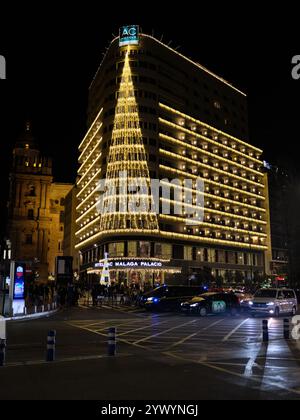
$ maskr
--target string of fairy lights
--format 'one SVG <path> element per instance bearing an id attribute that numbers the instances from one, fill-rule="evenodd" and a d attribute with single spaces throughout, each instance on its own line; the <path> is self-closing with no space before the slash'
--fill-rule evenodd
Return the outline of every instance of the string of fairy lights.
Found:
<path id="1" fill-rule="evenodd" d="M 153 206 L 153 199 L 150 192 L 150 184 L 151 184 L 146 152 L 144 146 L 138 111 L 138 107 L 135 96 L 131 70 L 129 60 L 129 50 L 127 50 L 120 84 L 111 143 L 109 151 L 106 175 L 106 193 L 103 198 L 103 210 L 100 220 L 100 231 L 120 229 L 145 230 L 159 230 L 156 212 L 150 210 Z M 132 202 L 133 198 L 128 189 L 128 179 L 133 179 L 139 180 L 139 186 L 143 185 L 142 194 L 138 193 L 138 203 L 135 203 L 137 211 L 133 211 L 129 208 L 128 203 Z"/>

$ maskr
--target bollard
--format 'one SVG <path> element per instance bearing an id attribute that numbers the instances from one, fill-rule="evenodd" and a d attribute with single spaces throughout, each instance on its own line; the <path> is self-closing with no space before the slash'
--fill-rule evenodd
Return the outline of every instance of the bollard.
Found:
<path id="1" fill-rule="evenodd" d="M 263 342 L 268 342 L 269 340 L 268 322 L 268 320 L 264 320 L 262 321 L 263 335 Z"/>
<path id="2" fill-rule="evenodd" d="M 48 312 L 51 310 L 51 305 L 49 303 L 47 306 Z"/>
<path id="3" fill-rule="evenodd" d="M 46 306 L 42 305 L 41 310 L 41 312 L 44 312 L 45 311 L 45 307 Z"/>
<path id="4" fill-rule="evenodd" d="M 108 355 L 111 356 L 115 356 L 116 354 L 116 328 L 114 327 L 110 327 L 108 331 Z"/>
<path id="5" fill-rule="evenodd" d="M 25 305 L 24 308 L 23 313 L 25 317 L 27 314 L 27 308 Z"/>
<path id="6" fill-rule="evenodd" d="M 52 330 L 48 332 L 47 341 L 47 353 L 46 360 L 47 362 L 51 362 L 55 360 L 55 354 L 56 336 L 56 331 L 54 330 Z"/>
<path id="7" fill-rule="evenodd" d="M 289 319 L 284 319 L 283 324 L 283 329 L 284 339 L 289 340 L 290 338 L 290 323 Z"/>
<path id="8" fill-rule="evenodd" d="M 34 312 L 36 315 L 37 311 L 37 306 L 35 304 L 34 308 Z"/>
<path id="9" fill-rule="evenodd" d="M 4 339 L 0 339 L 0 367 L 3 367 L 5 364 L 5 354 L 6 344 L 6 340 Z"/>

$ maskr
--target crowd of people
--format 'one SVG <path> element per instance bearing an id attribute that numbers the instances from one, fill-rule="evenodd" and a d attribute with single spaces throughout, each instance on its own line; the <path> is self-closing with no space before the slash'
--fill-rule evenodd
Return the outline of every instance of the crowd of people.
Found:
<path id="1" fill-rule="evenodd" d="M 65 285 L 57 285 L 53 284 L 43 285 L 29 285 L 26 294 L 26 307 L 40 306 L 55 303 L 60 307 L 69 306 L 78 306 L 79 299 L 84 298 L 89 300 L 91 296 L 93 306 L 100 305 L 105 301 L 111 303 L 117 302 L 122 305 L 138 305 L 139 297 L 146 291 L 151 290 L 151 286 L 146 284 L 142 287 L 137 283 L 133 283 L 128 286 L 122 282 L 123 283 L 112 283 L 108 285 L 102 285 L 97 283 L 89 287 L 89 286 L 76 285 L 72 283 Z"/>
<path id="2" fill-rule="evenodd" d="M 65 286 L 57 286 L 54 284 L 41 284 L 29 285 L 26 292 L 26 297 L 25 299 L 27 307 L 36 306 L 38 307 L 44 305 L 55 303 L 59 306 L 74 306 L 78 305 L 78 301 L 81 295 L 81 291 L 79 287 L 71 283 Z"/>
<path id="3" fill-rule="evenodd" d="M 151 290 L 151 286 L 145 285 L 142 287 L 137 283 L 133 283 L 128 286 L 123 283 L 112 283 L 108 286 L 96 284 L 92 287 L 91 292 L 93 306 L 100 305 L 105 301 L 112 302 L 117 302 L 124 305 L 137 305 L 139 301 L 139 297 L 146 291 Z"/>

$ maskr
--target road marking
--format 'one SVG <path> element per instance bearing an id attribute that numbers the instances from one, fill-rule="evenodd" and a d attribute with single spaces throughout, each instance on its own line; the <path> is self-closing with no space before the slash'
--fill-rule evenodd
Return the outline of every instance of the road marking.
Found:
<path id="1" fill-rule="evenodd" d="M 253 374 L 253 369 L 256 364 L 256 357 L 251 357 L 245 367 L 244 374 L 245 377 L 251 377 Z"/>
<path id="2" fill-rule="evenodd" d="M 203 331 L 207 331 L 210 328 L 222 322 L 223 320 L 223 319 L 215 322 L 204 328 L 203 328 L 196 332 L 186 337 L 185 337 L 179 341 L 172 344 L 169 348 L 169 349 L 173 348 L 182 344 L 190 339 Z"/>
<path id="3" fill-rule="evenodd" d="M 216 325 L 224 321 L 226 319 L 223 319 L 219 320 L 202 329 L 202 331 L 206 331 Z"/>
<path id="4" fill-rule="evenodd" d="M 229 375 L 235 376 L 239 378 L 245 379 L 244 375 L 223 368 L 206 362 L 200 361 L 198 361 L 177 355 L 170 352 L 164 352 L 165 355 L 172 357 L 179 360 L 192 363 L 201 364 L 201 365 L 220 372 L 225 373 Z M 292 389 L 280 384 L 281 383 L 275 382 L 274 383 L 274 378 L 267 377 L 267 379 L 271 379 L 267 381 L 266 380 L 265 384 L 271 387 L 276 387 L 282 390 L 298 395 L 300 395 L 300 390 Z M 253 375 L 253 376 L 249 377 L 249 380 L 261 384 L 262 376 L 257 377 Z"/>
<path id="5" fill-rule="evenodd" d="M 169 322 L 169 320 L 164 320 L 166 321 L 157 322 L 154 324 L 152 324 L 148 326 L 142 326 L 142 327 L 131 330 L 118 334 L 118 336 L 121 336 L 129 334 L 133 332 L 140 331 L 138 330 L 148 329 L 152 327 L 158 326 L 163 324 Z M 140 323 L 140 320 L 139 321 Z"/>
<path id="6" fill-rule="evenodd" d="M 158 333 L 150 336 L 146 337 L 135 342 L 134 343 L 134 344 L 138 344 L 142 342 L 147 341 L 152 338 L 154 338 L 158 336 L 166 333 L 170 331 L 172 331 L 179 328 L 192 323 L 194 323 L 198 320 L 195 319 L 195 320 L 190 321 L 186 323 L 171 328 Z"/>
<path id="7" fill-rule="evenodd" d="M 227 335 L 224 337 L 222 341 L 225 342 L 229 340 L 229 338 L 237 332 L 250 318 L 248 318 L 242 322 L 234 329 Z"/>

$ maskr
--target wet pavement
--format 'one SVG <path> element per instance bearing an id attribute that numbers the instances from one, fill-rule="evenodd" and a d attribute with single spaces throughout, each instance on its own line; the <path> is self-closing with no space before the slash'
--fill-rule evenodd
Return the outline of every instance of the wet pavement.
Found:
<path id="1" fill-rule="evenodd" d="M 115 385 L 106 398 L 128 398 L 127 391 L 119 385 L 118 371 L 107 372 L 108 364 L 119 363 L 122 368 L 122 376 L 131 384 L 134 377 L 141 382 L 142 388 L 136 382 L 139 398 L 148 399 L 157 398 L 159 388 L 164 395 L 163 383 L 171 388 L 168 398 L 187 398 L 188 394 L 192 399 L 300 399 L 300 348 L 299 341 L 283 339 L 283 318 L 269 318 L 269 343 L 262 343 L 262 319 L 243 316 L 209 316 L 204 318 L 173 313 L 146 313 L 135 308 L 79 308 L 64 312 L 45 320 L 8 324 L 7 366 L 0 369 L 0 376 L 7 376 L 9 371 L 22 375 L 22 369 L 29 370 L 31 375 L 51 368 L 44 363 L 46 332 L 50 329 L 57 329 L 57 362 L 51 367 L 60 371 L 72 372 L 72 377 L 76 379 L 76 371 L 83 373 L 85 365 L 88 371 L 93 363 L 103 371 L 102 379 L 109 383 L 114 380 Z M 117 356 L 113 361 L 107 357 L 107 331 L 109 327 L 117 327 Z M 80 398 L 78 384 L 76 389 L 62 390 L 70 398 L 75 397 Z M 145 386 L 142 379 L 155 372 L 157 372 L 157 384 L 154 379 Z M 43 395 L 56 398 L 56 391 L 48 389 L 43 384 Z M 181 386 L 176 391 L 170 383 L 171 378 Z M 183 391 L 181 384 L 186 375 L 190 378 Z M 96 398 L 94 390 L 91 390 L 91 398 Z M 92 373 L 87 382 L 94 381 Z M 218 387 L 218 396 L 212 390 Z M 136 365 L 132 365 L 132 360 L 136 360 Z M 201 377 L 201 386 L 197 386 Z M 6 392 L 9 399 L 9 387 Z"/>

